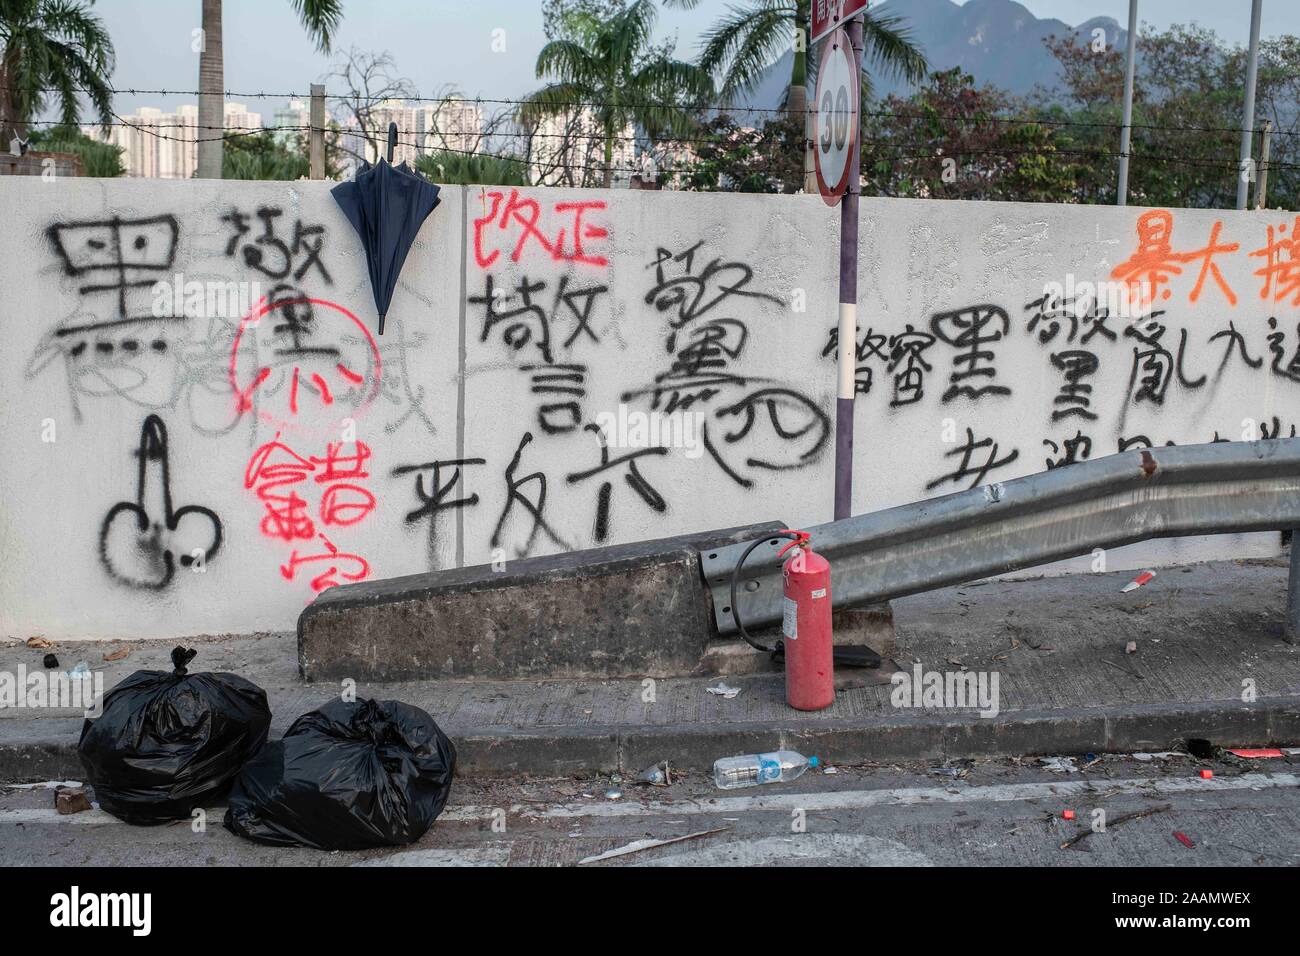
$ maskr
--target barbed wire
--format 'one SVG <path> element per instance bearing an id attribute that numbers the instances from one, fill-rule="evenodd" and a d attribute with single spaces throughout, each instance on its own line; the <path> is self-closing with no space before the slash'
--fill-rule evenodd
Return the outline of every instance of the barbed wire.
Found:
<path id="1" fill-rule="evenodd" d="M 864 115 L 885 118 L 924 120 L 932 117 L 972 123 L 979 123 L 1089 128 L 1119 131 L 1125 126 L 1120 122 L 1105 122 L 1051 119 L 1046 117 L 1028 118 L 1001 117 L 989 114 L 955 114 L 931 113 L 924 110 L 898 111 L 881 111 L 863 110 Z M 1242 127 L 1179 126 L 1155 124 L 1130 123 L 1129 128 L 1135 130 L 1152 130 L 1166 132 L 1206 132 L 1239 134 L 1247 131 Z M 1300 136 L 1300 130 L 1281 130 L 1274 127 L 1270 134 L 1280 136 Z M 1262 132 L 1261 127 L 1255 127 L 1251 132 Z"/>
<path id="2" fill-rule="evenodd" d="M 92 123 L 87 125 L 125 127 L 169 141 L 189 143 L 210 142 L 233 136 L 286 133 L 310 133 L 313 126 L 296 124 L 273 127 L 230 125 L 220 126 L 180 122 L 153 122 L 147 119 L 133 121 L 112 112 L 117 121 L 109 124 Z M 862 142 L 876 147 L 931 150 L 918 156 L 886 157 L 913 160 L 962 157 L 976 155 L 1007 155 L 1083 156 L 1094 159 L 1122 158 L 1123 152 L 1096 148 L 1074 149 L 1052 145 L 1046 148 L 958 148 L 948 152 L 936 151 L 934 142 L 900 143 L 890 138 L 866 137 Z M 664 148 L 726 145 L 725 137 L 689 137 L 656 139 L 648 136 L 610 135 L 608 140 L 620 143 L 653 143 Z M 525 131 L 494 131 L 479 137 L 486 140 L 509 137 L 526 139 L 549 138 L 603 143 L 607 139 L 603 132 L 575 131 L 556 133 Z M 444 141 L 440 144 L 402 142 L 418 152 L 451 152 L 517 162 L 529 162 L 525 158 L 512 154 L 496 154 L 483 149 L 465 150 L 452 146 Z M 388 132 L 379 127 L 369 132 L 357 128 L 323 127 L 323 131 L 337 136 L 357 138 L 373 144 L 384 144 Z M 1150 158 L 1191 166 L 1241 165 L 1239 159 L 1196 161 L 1139 150 L 1130 151 L 1130 157 Z M 161 129 L 221 131 L 221 136 L 177 136 L 161 133 Z M 443 136 L 436 132 L 398 128 L 398 136 Z M 1291 169 L 1300 164 L 1271 159 L 1268 169 Z M 62 121 L 34 121 L 43 125 L 60 126 Z M 566 152 L 584 147 L 574 145 L 559 150 Z M 641 167 L 619 167 L 633 170 Z"/>
<path id="3" fill-rule="evenodd" d="M 171 124 L 182 128 L 223 129 L 223 136 L 189 138 L 164 134 L 149 126 L 124 121 L 113 124 L 135 129 L 164 140 L 186 143 L 194 143 L 224 140 L 227 135 L 247 136 L 289 130 L 311 131 L 312 126 L 298 126 L 274 128 L 256 127 L 236 127 L 192 126 L 188 124 Z M 433 152 L 448 152 L 543 168 L 554 165 L 551 159 L 539 160 L 528 160 L 517 156 L 495 154 L 480 150 L 463 150 L 442 145 Z M 603 173 L 607 167 L 600 165 L 565 162 L 555 168 L 578 171 Z M 418 131 L 399 131 L 394 146 L 407 146 L 420 152 L 422 148 L 417 142 L 404 141 L 399 137 L 410 134 L 419 135 Z M 611 171 L 646 172 L 643 166 L 612 166 L 608 167 Z M 386 143 L 386 134 L 382 140 L 365 139 L 368 143 Z M 118 120 L 123 119 L 115 113 Z"/>
<path id="4" fill-rule="evenodd" d="M 1052 147 L 1046 149 L 1023 147 L 972 148 L 950 152 L 936 149 L 932 143 L 899 142 L 895 140 L 866 138 L 863 143 L 876 150 L 924 150 L 910 155 L 880 152 L 873 159 L 887 163 L 940 163 L 945 159 L 963 160 L 971 156 L 996 156 L 1008 159 L 1015 156 L 1080 157 L 1091 160 L 1120 159 L 1122 152 L 1093 147 L 1080 150 Z M 420 130 L 399 130 L 395 145 L 407 147 L 418 152 L 443 153 L 501 161 L 510 164 L 548 170 L 603 174 L 607 166 L 599 163 L 579 163 L 563 153 L 581 152 L 581 147 L 570 147 L 554 156 L 527 157 L 481 150 L 467 150 L 445 145 L 431 148 L 413 140 L 403 139 L 404 135 L 421 135 Z M 1236 159 L 1200 160 L 1131 148 L 1130 159 L 1149 160 L 1195 168 L 1233 170 L 1241 168 Z M 310 131 L 312 126 L 285 126 L 274 129 L 258 126 L 220 126 L 226 135 L 252 135 L 287 131 Z M 185 143 L 211 142 L 226 137 L 188 138 L 160 133 L 151 126 L 142 126 L 123 122 L 117 125 L 128 126 L 158 138 Z M 650 173 L 648 164 L 627 165 L 615 163 L 608 166 L 611 173 Z M 1300 169 L 1300 164 L 1272 159 L 1268 165 L 1269 173 Z M 664 167 L 655 171 L 670 174 L 685 172 L 675 163 L 655 160 L 655 165 Z M 376 146 L 377 153 L 386 143 L 386 138 L 363 138 Z M 218 129 L 218 127 L 175 124 L 190 129 Z"/>
<path id="5" fill-rule="evenodd" d="M 1053 146 L 1046 148 L 1022 147 L 970 148 L 945 151 L 925 142 L 902 142 L 885 138 L 864 138 L 863 142 L 868 148 L 902 150 L 926 150 L 912 155 L 880 155 L 880 161 L 937 162 L 946 158 L 961 159 L 972 156 L 1010 156 L 1080 157 L 1096 160 L 1122 158 L 1123 152 L 1096 148 L 1075 149 Z M 314 128 L 308 125 L 291 125 L 271 128 L 233 125 L 219 127 L 199 124 L 131 122 L 114 113 L 119 121 L 110 125 L 133 129 L 165 140 L 186 143 L 211 142 L 231 136 L 250 136 L 288 132 L 309 132 Z M 563 155 L 532 158 L 480 149 L 462 149 L 445 143 L 432 146 L 399 137 L 429 135 L 423 131 L 399 129 L 396 145 L 406 146 L 420 153 L 450 153 L 531 166 L 552 166 L 586 172 L 603 172 L 605 165 L 565 162 Z M 1197 160 L 1131 148 L 1129 157 L 1192 167 L 1238 169 L 1241 162 L 1235 158 Z M 368 135 L 358 130 L 325 128 L 325 132 L 357 137 L 380 148 L 386 143 L 386 132 Z M 201 130 L 222 130 L 222 136 L 199 137 L 175 136 L 159 132 L 162 127 Z M 696 144 L 721 145 L 724 139 L 665 139 L 660 145 L 668 147 Z M 575 133 L 552 134 L 561 138 L 604 142 L 603 133 Z M 1266 165 L 1270 171 L 1300 169 L 1300 163 L 1272 160 Z M 647 172 L 646 166 L 611 164 L 610 170 L 628 172 Z M 583 147 L 575 145 L 559 150 L 560 154 L 582 151 Z M 610 140 L 631 142 L 642 138 L 615 136 Z"/>
<path id="6" fill-rule="evenodd" d="M 309 132 L 317 128 L 310 125 L 290 124 L 269 127 L 265 126 L 218 125 L 181 122 L 156 122 L 149 118 L 134 119 L 114 114 L 117 121 L 105 124 L 97 121 L 81 124 L 88 127 L 124 127 L 147 131 L 163 129 L 223 130 L 230 133 L 248 134 L 290 132 Z M 605 133 L 598 131 L 571 131 L 551 133 L 536 131 L 494 130 L 490 132 L 477 134 L 480 139 L 491 139 L 496 137 L 560 139 L 587 139 L 605 141 Z M 721 137 L 652 137 L 648 135 L 616 135 L 609 136 L 612 142 L 659 142 L 675 144 L 718 144 L 726 140 Z M 383 140 L 387 133 L 387 127 L 378 125 L 367 131 L 357 127 L 329 126 L 318 128 L 328 134 Z M 432 130 L 399 129 L 399 135 L 407 135 L 439 137 L 449 136 L 456 137 L 457 133 Z M 28 125 L 41 125 L 55 127 L 66 125 L 60 120 L 29 121 Z M 198 139 L 185 139 L 189 142 L 212 141 L 223 137 L 214 136 Z M 163 138 L 177 139 L 159 134 Z"/>
<path id="7" fill-rule="evenodd" d="M 960 160 L 972 156 L 1015 156 L 1082 157 L 1092 160 L 1119 159 L 1123 152 L 1096 148 L 1074 149 L 1052 145 L 1047 148 L 1011 147 L 957 149 L 947 153 L 932 142 L 902 142 L 889 138 L 865 137 L 863 143 L 877 152 L 877 162 L 936 162 L 948 158 Z M 418 152 L 447 153 L 493 160 L 557 172 L 596 173 L 645 173 L 651 171 L 645 161 L 632 165 L 575 162 L 571 154 L 584 151 L 580 144 L 560 148 L 554 156 L 527 157 L 481 149 L 462 149 L 445 143 L 429 146 L 427 137 L 441 135 L 435 131 L 399 129 L 397 144 Z M 275 127 L 164 122 L 151 122 L 148 117 L 132 120 L 110 111 L 116 122 L 86 124 L 92 126 L 121 126 L 171 142 L 196 143 L 267 134 L 312 132 L 314 126 L 297 124 Z M 648 142 L 654 139 L 647 136 L 606 135 L 600 131 L 571 130 L 557 134 L 537 131 L 495 131 L 480 136 L 487 141 L 500 137 L 547 138 L 594 142 Z M 1195 168 L 1239 169 L 1239 159 L 1193 159 L 1143 150 L 1140 139 L 1129 152 L 1129 157 Z M 375 146 L 377 153 L 386 141 L 387 132 L 378 128 L 369 134 L 360 128 L 322 127 L 325 133 L 361 139 Z M 660 139 L 659 146 L 725 145 L 726 137 L 696 138 Z M 221 131 L 217 136 L 176 136 L 163 133 L 162 129 Z M 1271 160 L 1266 168 L 1277 172 L 1300 169 L 1300 163 Z M 671 160 L 654 162 L 667 174 L 682 172 L 681 166 Z M 29 125 L 62 126 L 62 120 L 32 121 Z M 882 150 L 923 150 L 914 154 L 886 153 Z M 402 140 L 402 136 L 426 137 L 426 142 Z M 1026 125 L 1049 125 L 1038 121 L 1025 121 Z M 1166 130 L 1183 128 L 1145 127 Z M 1076 124 L 1091 126 L 1106 124 Z"/>
<path id="8" fill-rule="evenodd" d="M 960 150 L 950 154 L 932 152 L 907 156 L 897 155 L 881 156 L 880 161 L 919 161 L 940 162 L 946 158 L 959 159 L 974 155 L 994 155 L 1007 157 L 1021 155 L 1048 156 L 1075 156 L 1093 159 L 1119 159 L 1124 155 L 1118 151 L 1098 150 L 1079 150 L 1059 149 L 1043 150 L 1027 148 L 983 149 Z M 1241 168 L 1239 159 L 1198 160 L 1180 157 L 1170 154 L 1131 149 L 1129 155 L 1132 160 L 1151 160 L 1159 162 L 1192 167 L 1213 168 L 1236 171 Z M 1258 164 L 1271 173 L 1275 171 L 1300 169 L 1300 163 L 1270 160 L 1267 164 Z M 897 148 L 907 148 L 909 144 L 896 144 Z"/>
<path id="9" fill-rule="evenodd" d="M 622 104 L 624 109 L 641 109 L 660 108 L 671 105 L 686 111 L 712 111 L 724 113 L 783 114 L 788 111 L 783 107 L 725 106 L 703 101 L 666 101 Z M 392 98 L 405 103 L 435 103 L 443 105 L 476 104 L 519 106 L 533 102 L 526 98 L 499 98 L 471 97 L 455 94 L 434 97 L 407 95 Z M 224 99 L 252 100 L 257 99 L 289 99 L 310 100 L 310 94 L 295 92 L 242 92 L 226 90 L 221 93 Z M 109 92 L 113 94 L 198 97 L 205 94 L 197 90 L 110 88 Z M 555 102 L 547 105 L 576 109 L 600 109 L 608 105 L 599 101 L 575 100 Z M 324 96 L 326 100 L 345 101 L 373 98 L 353 93 L 340 94 L 326 92 Z M 29 92 L 50 93 L 66 92 L 58 88 L 41 87 Z M 94 92 L 88 88 L 74 87 L 66 91 L 85 95 Z M 0 89 L 11 91 L 29 91 L 28 88 L 0 85 Z"/>
<path id="10" fill-rule="evenodd" d="M 530 159 L 507 154 L 495 154 L 483 151 L 465 150 L 449 147 L 440 147 L 436 152 L 448 152 L 461 155 L 501 161 L 527 167 L 534 167 L 544 171 L 543 176 L 555 173 L 570 171 L 578 171 L 603 175 L 607 169 L 611 172 L 644 173 L 649 171 L 644 164 L 631 165 L 580 163 L 565 161 L 560 157 L 549 157 L 542 159 Z M 399 138 L 394 145 L 406 145 L 419 151 L 419 144 L 404 141 Z M 677 170 L 664 170 L 669 173 L 677 172 Z"/>
<path id="11" fill-rule="evenodd" d="M 988 114 L 947 113 L 918 110 L 863 110 L 862 114 L 879 118 L 918 119 L 938 118 L 955 122 L 1088 128 L 1120 131 L 1124 124 L 1117 122 L 1054 119 L 1045 117 L 1005 117 Z M 632 111 L 672 106 L 687 112 L 713 112 L 723 116 L 739 113 L 754 114 L 788 114 L 786 108 L 722 106 L 704 103 L 663 101 L 621 104 L 624 109 Z M 399 98 L 401 102 L 451 104 L 487 104 L 521 106 L 531 104 L 529 99 L 466 97 L 458 95 L 427 97 L 412 95 Z M 1128 128 L 1174 132 L 1221 133 L 1239 134 L 1247 131 L 1244 127 L 1174 126 L 1159 124 L 1130 123 Z M 282 93 L 226 91 L 222 93 L 224 98 L 251 99 L 310 99 L 310 95 L 290 91 Z M 178 90 L 122 88 L 109 90 L 114 94 L 198 97 L 203 94 L 196 90 Z M 601 109 L 607 104 L 596 101 L 573 100 L 551 103 L 547 106 L 570 109 Z M 365 99 L 355 94 L 332 94 L 327 92 L 324 98 L 338 101 Z M 1273 136 L 1300 136 L 1300 130 L 1284 130 L 1275 128 L 1271 131 Z M 37 93 L 58 93 L 63 91 L 54 88 L 38 88 Z M 371 109 L 384 111 L 383 101 L 376 101 Z M 89 93 L 87 88 L 73 88 L 70 92 Z M 815 103 L 809 103 L 808 112 L 817 113 Z M 0 85 L 0 89 L 15 90 L 20 88 Z M 1250 132 L 1260 132 L 1258 125 Z"/>

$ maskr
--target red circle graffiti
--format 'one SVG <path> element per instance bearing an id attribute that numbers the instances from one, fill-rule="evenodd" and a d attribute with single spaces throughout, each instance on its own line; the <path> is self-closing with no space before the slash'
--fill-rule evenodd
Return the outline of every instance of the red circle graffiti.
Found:
<path id="1" fill-rule="evenodd" d="M 245 331 L 251 327 L 256 328 L 262 318 L 274 310 L 307 303 L 331 310 L 344 316 L 359 330 L 369 350 L 374 370 L 371 388 L 360 404 L 353 410 L 355 414 L 362 414 L 379 394 L 381 379 L 381 360 L 376 339 L 367 326 L 350 310 L 332 301 L 313 297 L 304 297 L 271 301 L 264 296 L 242 320 L 234 338 L 229 366 L 229 380 L 236 397 L 238 415 L 252 408 L 252 394 L 272 373 L 271 366 L 258 366 L 247 386 L 241 386 L 239 380 L 239 353 Z M 268 413 L 259 411 L 260 418 L 277 425 L 289 424 L 276 419 Z M 340 372 L 353 381 L 360 381 L 360 377 L 340 366 Z"/>

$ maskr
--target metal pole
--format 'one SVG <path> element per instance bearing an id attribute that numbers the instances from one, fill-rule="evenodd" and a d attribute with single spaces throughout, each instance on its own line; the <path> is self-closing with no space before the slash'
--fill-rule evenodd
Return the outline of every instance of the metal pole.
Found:
<path id="1" fill-rule="evenodd" d="M 1243 116 L 1236 207 L 1239 211 L 1247 208 L 1249 184 L 1249 168 L 1253 135 L 1260 27 L 1262 0 L 1253 0 L 1252 5 L 1250 37 Z"/>
<path id="2" fill-rule="evenodd" d="M 1288 599 L 1284 629 L 1284 638 L 1290 643 L 1300 643 L 1300 529 L 1292 530 L 1289 578 Z"/>
<path id="3" fill-rule="evenodd" d="M 1262 142 L 1256 189 L 1256 209 L 1266 209 L 1267 195 L 1268 171 L 1271 152 L 1271 138 L 1273 127 L 1272 120 L 1266 120 L 1262 127 L 1261 134 Z"/>
<path id="4" fill-rule="evenodd" d="M 838 372 L 835 465 L 834 516 L 838 520 L 852 515 L 853 438 L 857 327 L 856 318 L 857 291 L 861 137 L 861 120 L 859 115 L 853 134 L 854 143 L 849 160 L 849 177 L 847 189 L 841 201 L 840 281 L 838 340 Z M 860 76 L 863 42 L 863 21 L 856 16 L 847 25 L 853 61 Z"/>
<path id="5" fill-rule="evenodd" d="M 1137 10 L 1138 0 L 1129 0 L 1128 29 L 1126 51 L 1126 71 L 1123 104 L 1123 115 L 1120 145 L 1120 161 L 1116 205 L 1125 206 L 1127 199 L 1131 138 L 1132 106 L 1134 91 L 1137 30 Z"/>
<path id="6" fill-rule="evenodd" d="M 309 177 L 313 180 L 325 179 L 325 150 L 324 146 L 325 104 L 325 85 L 312 83 L 311 88 L 309 119 L 310 128 L 309 135 Z"/>
<path id="7" fill-rule="evenodd" d="M 811 103 L 805 113 L 804 134 L 804 193 L 814 195 L 818 193 L 818 187 L 815 169 L 814 142 L 815 131 L 815 104 Z"/>

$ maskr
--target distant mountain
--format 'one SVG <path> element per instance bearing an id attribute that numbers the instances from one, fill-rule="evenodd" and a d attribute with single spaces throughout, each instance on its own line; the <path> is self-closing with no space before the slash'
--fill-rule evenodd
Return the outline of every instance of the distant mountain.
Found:
<path id="1" fill-rule="evenodd" d="M 988 83 L 1023 96 L 1038 86 L 1050 88 L 1058 84 L 1059 68 L 1043 42 L 1049 36 L 1078 35 L 1091 42 L 1094 28 L 1104 29 L 1108 46 L 1127 43 L 1127 32 L 1111 17 L 1096 17 L 1074 26 L 1054 18 L 1038 18 L 1016 0 L 970 0 L 964 4 L 946 0 L 887 0 L 872 9 L 901 18 L 926 56 L 933 71 L 960 67 L 974 76 L 979 84 Z M 781 104 L 791 73 L 793 53 L 787 53 L 766 70 L 757 88 L 736 105 L 774 109 Z M 894 78 L 878 74 L 868 55 L 863 61 L 871 73 L 876 95 L 882 97 L 891 93 L 906 94 L 909 89 Z"/>

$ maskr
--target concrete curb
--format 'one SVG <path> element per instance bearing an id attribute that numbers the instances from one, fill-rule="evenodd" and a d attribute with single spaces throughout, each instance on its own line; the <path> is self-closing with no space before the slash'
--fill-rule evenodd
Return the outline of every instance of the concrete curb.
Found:
<path id="1" fill-rule="evenodd" d="M 785 526 L 780 522 L 768 522 L 660 539 L 515 560 L 504 567 L 482 565 L 344 585 L 324 590 L 299 616 L 297 630 L 298 663 L 303 679 L 309 682 L 348 679 L 384 682 L 481 679 L 494 680 L 684 677 L 699 672 L 713 634 L 711 598 L 700 571 L 701 553 L 762 538 Z"/>
<path id="2" fill-rule="evenodd" d="M 1045 754 L 1067 754 L 1164 750 L 1183 745 L 1188 738 L 1204 738 L 1221 747 L 1288 745 L 1300 742 L 1300 696 L 1262 698 L 1252 704 L 1224 701 L 1006 712 L 998 718 L 870 717 L 828 721 L 794 730 L 781 729 L 765 722 L 691 723 L 672 725 L 568 726 L 548 728 L 446 728 L 458 750 L 460 772 L 469 774 L 558 776 L 597 772 L 636 772 L 663 759 L 683 770 L 705 770 L 720 756 L 788 748 L 819 755 L 825 763 L 851 765 L 870 762 Z M 82 778 L 83 771 L 76 752 L 77 735 L 65 733 L 0 741 L 0 782 Z"/>

